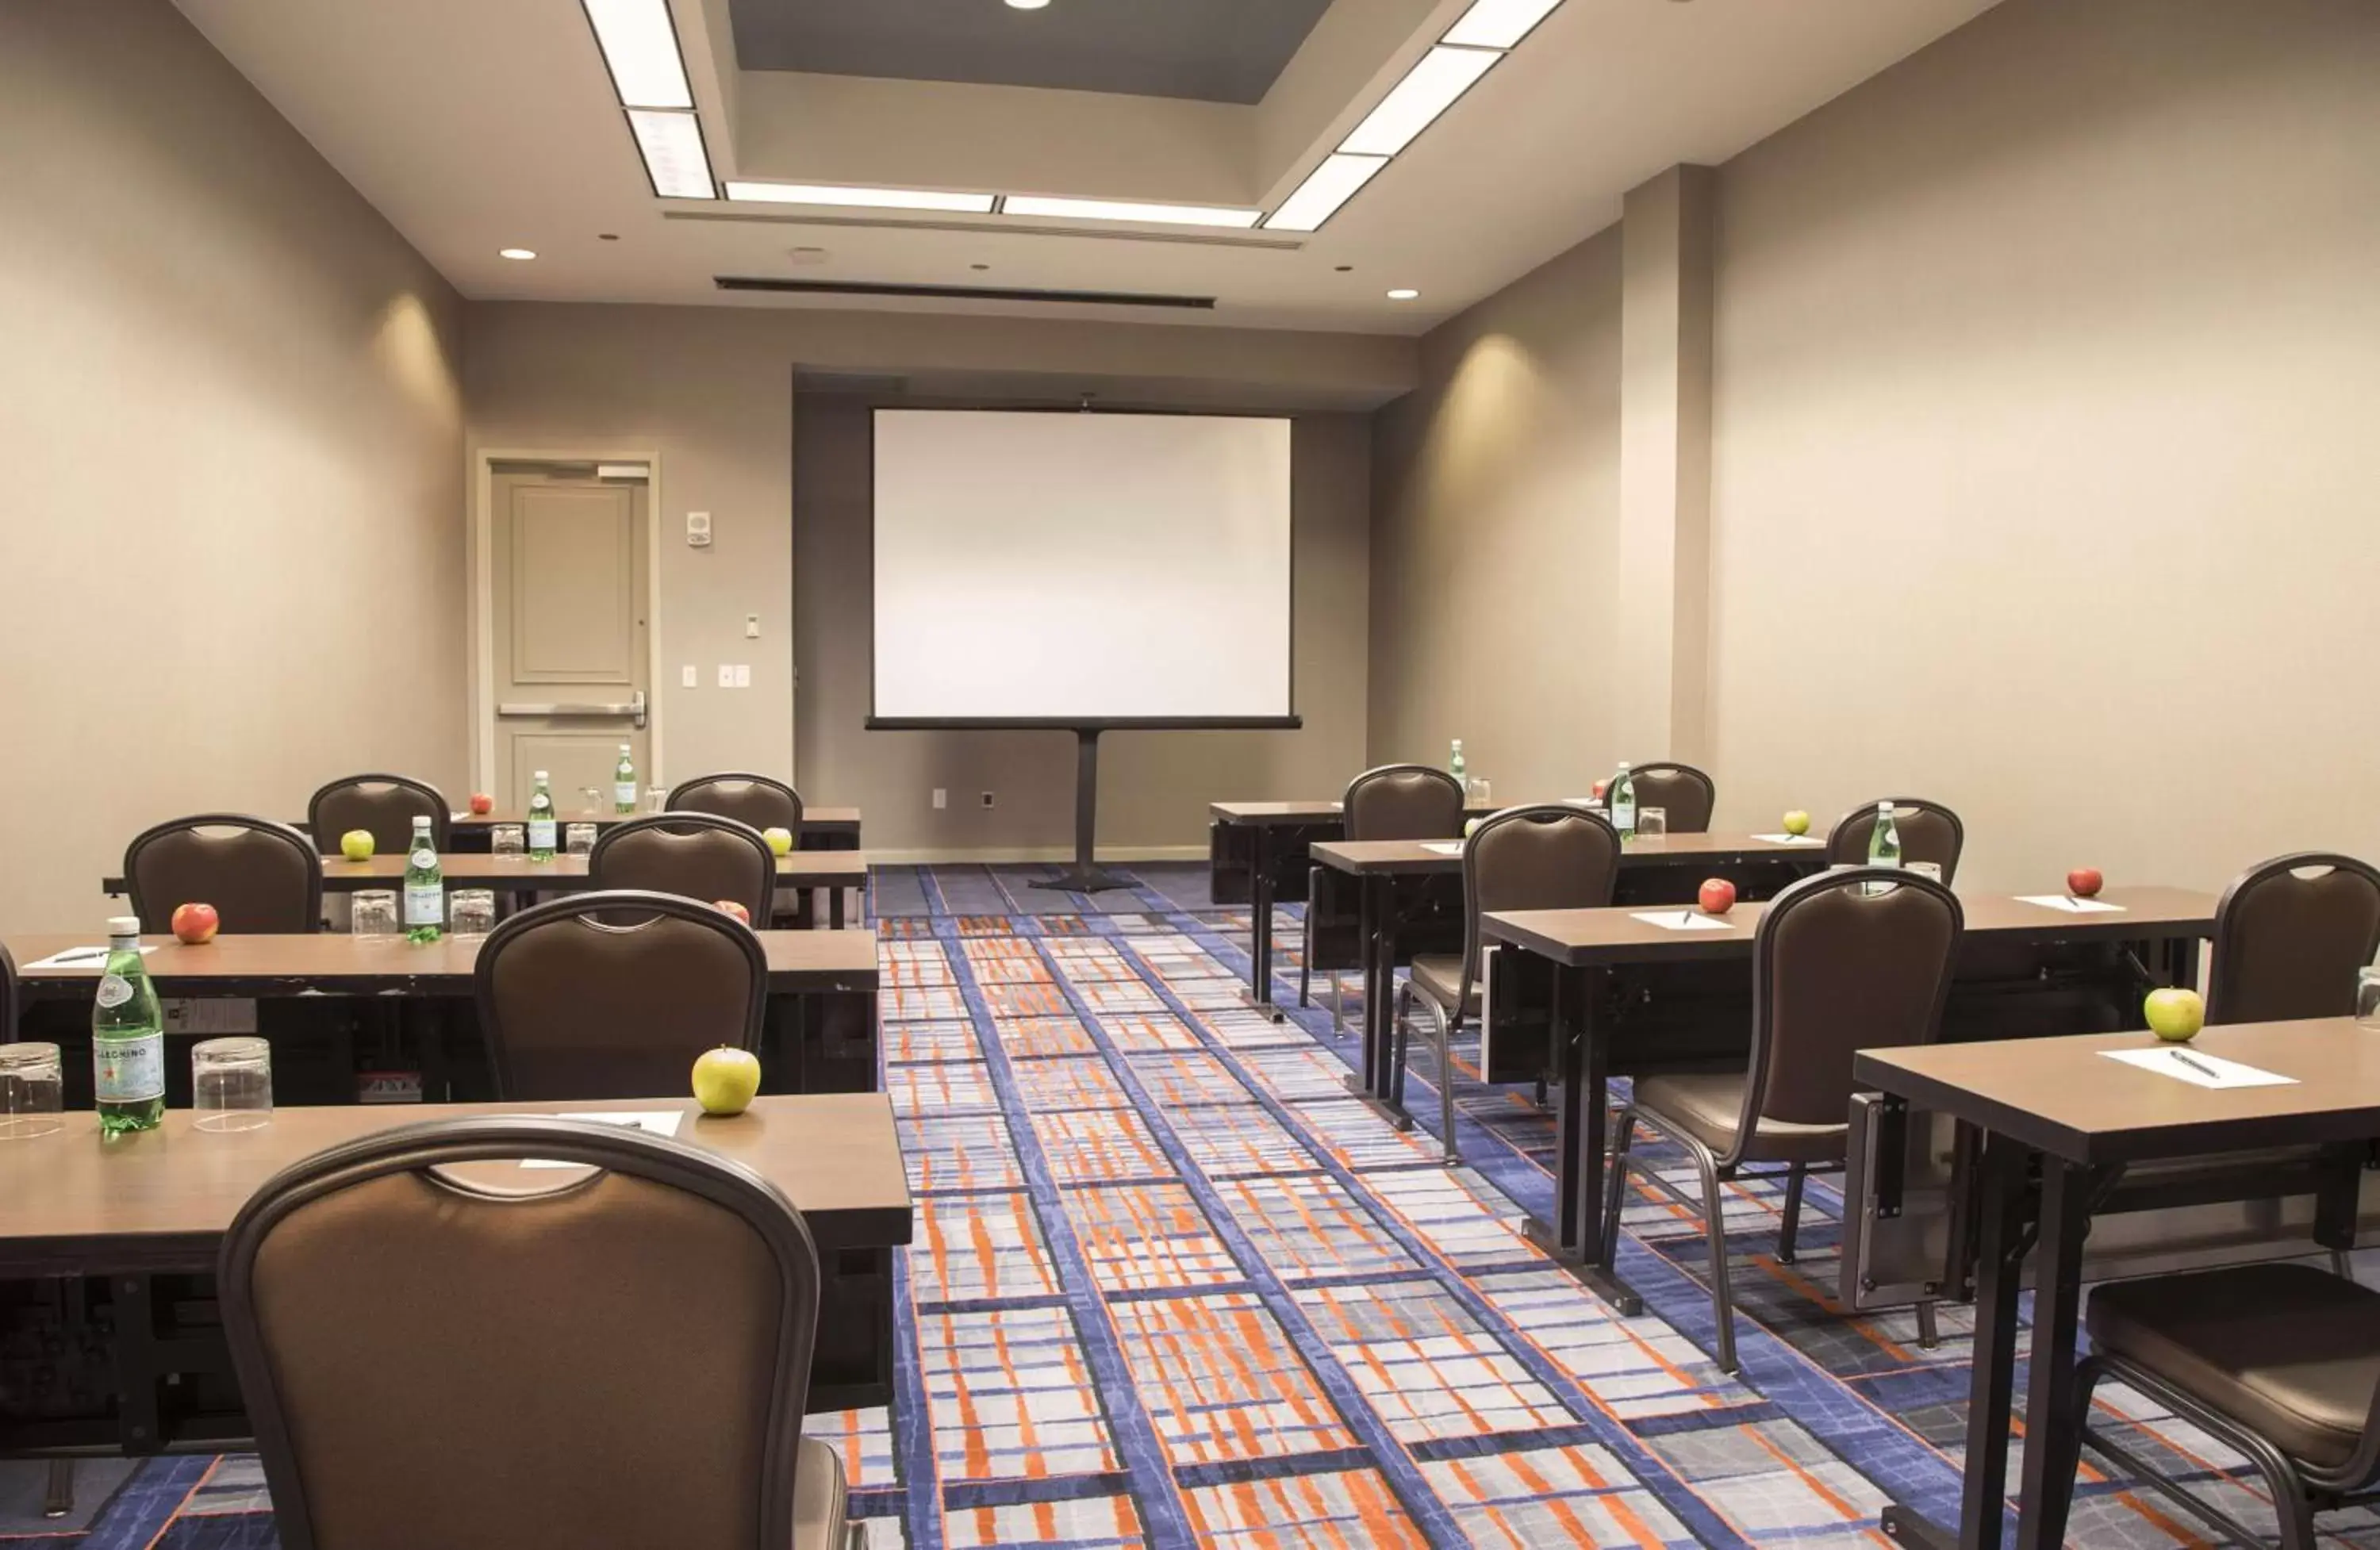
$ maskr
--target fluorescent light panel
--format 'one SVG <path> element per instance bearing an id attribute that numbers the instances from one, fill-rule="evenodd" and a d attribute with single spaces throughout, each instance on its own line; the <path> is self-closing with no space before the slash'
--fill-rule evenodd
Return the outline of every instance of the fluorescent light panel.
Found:
<path id="1" fill-rule="evenodd" d="M 1338 149 L 1343 153 L 1392 156 L 1402 151 L 1503 55 L 1495 52 L 1439 45 L 1431 49 L 1354 129 Z"/>
<path id="2" fill-rule="evenodd" d="M 692 113 L 630 110 L 627 115 L 657 195 L 667 198 L 710 200 L 717 197 L 698 120 Z"/>
<path id="3" fill-rule="evenodd" d="M 666 0 L 582 0 L 624 107 L 690 109 L 694 106 Z"/>
<path id="4" fill-rule="evenodd" d="M 1446 44 L 1500 49 L 1513 48 L 1561 0 L 1477 0 L 1441 41 Z"/>
<path id="5" fill-rule="evenodd" d="M 1318 229 L 1388 162 L 1386 157 L 1360 156 L 1334 153 L 1322 162 L 1265 224 L 1268 230 L 1311 232 Z"/>
<path id="6" fill-rule="evenodd" d="M 1257 210 L 1133 202 L 1096 200 L 1010 195 L 1002 201 L 1002 213 L 1021 216 L 1218 226 L 1245 229 L 1254 226 L 1263 212 Z"/>
<path id="7" fill-rule="evenodd" d="M 994 195 L 976 193 L 732 181 L 725 188 L 731 200 L 836 206 L 917 210 L 990 214 L 993 211 Z"/>

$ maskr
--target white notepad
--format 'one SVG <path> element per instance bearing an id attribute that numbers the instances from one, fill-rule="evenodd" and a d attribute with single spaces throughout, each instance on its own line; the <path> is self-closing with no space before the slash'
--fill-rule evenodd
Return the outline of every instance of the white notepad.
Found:
<path id="1" fill-rule="evenodd" d="M 617 1126 L 668 1137 L 676 1136 L 684 1117 L 683 1109 L 655 1111 L 577 1111 L 542 1117 L 594 1122 Z M 523 1169 L 558 1169 L 584 1166 L 554 1159 L 523 1159 Z"/>
<path id="2" fill-rule="evenodd" d="M 1818 845 L 1826 842 L 1819 838 L 1810 835 L 1796 835 L 1780 832 L 1754 834 L 1751 838 L 1765 842 L 1784 845 Z"/>
<path id="3" fill-rule="evenodd" d="M 2154 1048 L 2099 1052 L 2106 1058 L 2127 1063 L 2177 1080 L 2211 1090 L 2298 1084 L 2296 1079 L 2192 1049 L 2185 1052 L 2171 1045 Z"/>
<path id="4" fill-rule="evenodd" d="M 87 969 L 97 972 L 104 969 L 109 949 L 103 945 L 64 950 L 46 958 L 23 965 L 20 972 L 57 969 Z M 138 951 L 145 956 L 156 951 L 155 946 L 144 944 L 139 947 Z"/>
<path id="5" fill-rule="evenodd" d="M 1722 931 L 1733 928 L 1727 921 L 1690 909 L 1632 913 L 1632 918 L 1646 924 L 1675 931 Z"/>
<path id="6" fill-rule="evenodd" d="M 1422 848 L 1437 854 L 1450 856 L 1460 856 L 1464 851 L 1464 842 L 1457 841 L 1447 841 L 1443 842 L 1422 842 Z"/>
<path id="7" fill-rule="evenodd" d="M 2065 895 L 2042 895 L 2038 896 L 2018 896 L 2019 902 L 2077 914 L 2109 913 L 2124 913 L 2124 907 L 2095 899 L 2086 899 Z"/>

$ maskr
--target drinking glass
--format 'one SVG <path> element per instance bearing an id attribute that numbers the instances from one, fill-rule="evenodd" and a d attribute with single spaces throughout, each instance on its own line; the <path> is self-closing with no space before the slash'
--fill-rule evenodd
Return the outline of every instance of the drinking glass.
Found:
<path id="1" fill-rule="evenodd" d="M 1486 806 L 1491 800 L 1491 781 L 1484 777 L 1472 777 L 1466 782 L 1466 795 L 1471 803 Z"/>
<path id="2" fill-rule="evenodd" d="M 1635 836 L 1640 839 L 1666 835 L 1666 809 L 1661 807 L 1639 806 L 1636 815 Z"/>
<path id="3" fill-rule="evenodd" d="M 667 810 L 668 791 L 661 785 L 651 785 L 647 787 L 645 793 L 645 811 L 650 814 L 661 814 Z"/>
<path id="4" fill-rule="evenodd" d="M 495 920 L 495 900 L 493 890 L 481 889 L 455 890 L 449 900 L 449 930 L 454 936 L 469 938 L 483 937 L 492 932 Z"/>
<path id="5" fill-rule="evenodd" d="M 2380 967 L 2364 967 L 2358 971 L 2355 1017 L 2360 1024 L 2372 1028 L 2380 1028 Z"/>
<path id="6" fill-rule="evenodd" d="M 492 854 L 519 856 L 526 854 L 526 841 L 525 827 L 519 824 L 497 824 L 490 829 Z"/>
<path id="7" fill-rule="evenodd" d="M 592 823 L 573 822 L 565 826 L 565 854 L 575 856 L 584 856 L 591 853 L 598 833 L 598 826 Z"/>
<path id="8" fill-rule="evenodd" d="M 602 788 L 593 785 L 578 788 L 585 802 L 581 811 L 587 814 L 595 814 L 601 810 L 603 794 Z"/>
<path id="9" fill-rule="evenodd" d="M 216 1038 L 200 1042 L 192 1050 L 192 1084 L 195 1129 L 210 1132 L 235 1132 L 259 1128 L 270 1122 L 273 1108 L 270 1044 L 265 1038 L 251 1035 Z"/>
<path id="10" fill-rule="evenodd" d="M 396 936 L 399 932 L 397 896 L 394 890 L 364 890 L 353 894 L 350 915 L 350 931 L 353 936 L 365 938 L 384 938 Z"/>
<path id="11" fill-rule="evenodd" d="M 1942 882 L 1943 878 L 1941 865 L 1930 862 L 1913 861 L 1906 864 L 1905 869 L 1937 883 Z"/>
<path id="12" fill-rule="evenodd" d="M 63 1128 L 63 1084 L 59 1046 L 47 1042 L 0 1043 L 0 1140 L 28 1139 L 55 1133 Z"/>

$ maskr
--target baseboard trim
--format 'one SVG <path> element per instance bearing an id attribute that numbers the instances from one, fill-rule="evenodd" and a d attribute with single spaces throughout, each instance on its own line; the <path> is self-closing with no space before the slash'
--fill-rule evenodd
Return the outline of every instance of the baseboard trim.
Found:
<path id="1" fill-rule="evenodd" d="M 1075 855 L 1072 846 L 1027 846 L 973 849 L 932 849 L 886 850 L 868 845 L 865 850 L 871 866 L 986 865 L 1070 862 Z M 1096 861 L 1106 863 L 1205 860 L 1209 853 L 1208 845 L 1203 844 L 1156 846 L 1101 846 L 1096 853 Z"/>

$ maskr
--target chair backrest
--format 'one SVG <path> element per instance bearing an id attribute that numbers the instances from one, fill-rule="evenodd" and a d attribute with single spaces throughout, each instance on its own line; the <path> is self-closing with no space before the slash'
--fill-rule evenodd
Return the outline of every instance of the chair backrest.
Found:
<path id="1" fill-rule="evenodd" d="M 0 943 L 0 1043 L 13 1042 L 18 1037 L 19 993 L 16 964 L 5 943 Z"/>
<path id="2" fill-rule="evenodd" d="M 710 813 L 733 818 L 761 831 L 772 827 L 785 828 L 799 842 L 804 808 L 803 799 L 791 785 L 768 776 L 745 772 L 725 772 L 708 775 L 680 784 L 672 791 L 666 804 L 671 810 Z"/>
<path id="3" fill-rule="evenodd" d="M 1602 815 L 1568 805 L 1544 805 L 1504 809 L 1482 819 L 1466 838 L 1463 853 L 1465 920 L 1461 1005 L 1466 1004 L 1482 965 L 1481 915 L 1486 912 L 1607 907 L 1612 902 L 1622 846 L 1617 832 Z"/>
<path id="4" fill-rule="evenodd" d="M 1655 807 L 1663 809 L 1668 833 L 1703 833 L 1708 830 L 1715 802 L 1715 782 L 1709 775 L 1695 768 L 1669 760 L 1631 767 L 1637 808 Z M 1609 809 L 1609 790 L 1607 786 L 1604 811 Z"/>
<path id="5" fill-rule="evenodd" d="M 230 1225 L 217 1264 L 224 1321 L 285 1550 L 507 1550 L 528 1545 L 666 1544 L 676 1550 L 782 1550 L 793 1544 L 796 1448 L 814 1350 L 821 1276 L 805 1221 L 776 1187 L 746 1168 L 674 1140 L 588 1121 L 517 1118 L 439 1120 L 382 1132 L 301 1160 L 261 1185 Z M 592 1173 L 520 1173 L 527 1158 L 585 1164 Z"/>
<path id="6" fill-rule="evenodd" d="M 639 817 L 600 832 L 589 857 L 589 880 L 598 890 L 639 890 L 680 895 L 708 903 L 729 899 L 745 904 L 757 929 L 769 926 L 776 885 L 776 857 L 759 829 L 733 818 L 698 811 Z"/>
<path id="7" fill-rule="evenodd" d="M 1824 873 L 1796 881 L 1768 903 L 1754 935 L 1754 1054 L 1735 1148 L 1740 1155 L 1752 1143 L 1759 1118 L 1798 1124 L 1841 1124 L 1847 1122 L 1856 1050 L 1931 1043 L 1938 1030 L 1963 931 L 1962 907 L 1948 888 L 1899 869 L 1859 867 Z"/>
<path id="8" fill-rule="evenodd" d="M 327 783 L 315 792 L 308 806 L 308 826 L 317 850 L 323 855 L 339 854 L 341 835 L 358 829 L 370 831 L 381 853 L 399 854 L 408 846 L 414 817 L 430 817 L 435 848 L 443 854 L 449 849 L 450 812 L 445 799 L 436 787 L 405 776 L 371 773 L 348 777 Z"/>
<path id="9" fill-rule="evenodd" d="M 2351 1015 L 2358 970 L 2371 964 L 2380 947 L 2380 869 L 2352 857 L 2326 853 L 2301 853 L 2265 862 L 2245 872 L 2228 888 L 2217 904 L 2209 985 L 2208 1021 L 2227 1023 Z"/>
<path id="10" fill-rule="evenodd" d="M 1963 845 L 1963 825 L 1956 814 L 1946 806 L 1924 798 L 1900 797 L 1890 799 L 1902 848 L 1902 862 L 1925 862 L 1939 866 L 1945 884 L 1953 883 Z M 1831 865 L 1865 866 L 1876 822 L 1877 802 L 1872 800 L 1849 812 L 1836 823 L 1828 840 L 1828 859 Z"/>
<path id="11" fill-rule="evenodd" d="M 756 1048 L 766 1002 L 767 969 L 763 946 L 751 930 L 715 905 L 675 895 L 645 891 L 589 891 L 533 907 L 504 920 L 482 944 L 475 967 L 475 996 L 499 1099 L 589 1099 L 685 1095 L 692 1064 L 703 1051 L 722 1045 Z"/>
<path id="12" fill-rule="evenodd" d="M 1343 795 L 1342 817 L 1346 838 L 1354 841 L 1448 839 L 1461 836 L 1464 824 L 1465 792 L 1451 774 L 1432 767 L 1402 764 L 1378 767 L 1362 772 L 1350 782 Z"/>
<path id="13" fill-rule="evenodd" d="M 231 933 L 313 933 L 322 929 L 322 859 L 308 838 L 284 823 L 243 815 L 206 814 L 164 822 L 141 832 L 128 847 L 123 870 L 134 910 L 145 932 L 167 931 L 173 912 L 183 902 L 205 902 L 217 908 L 221 930 Z"/>

